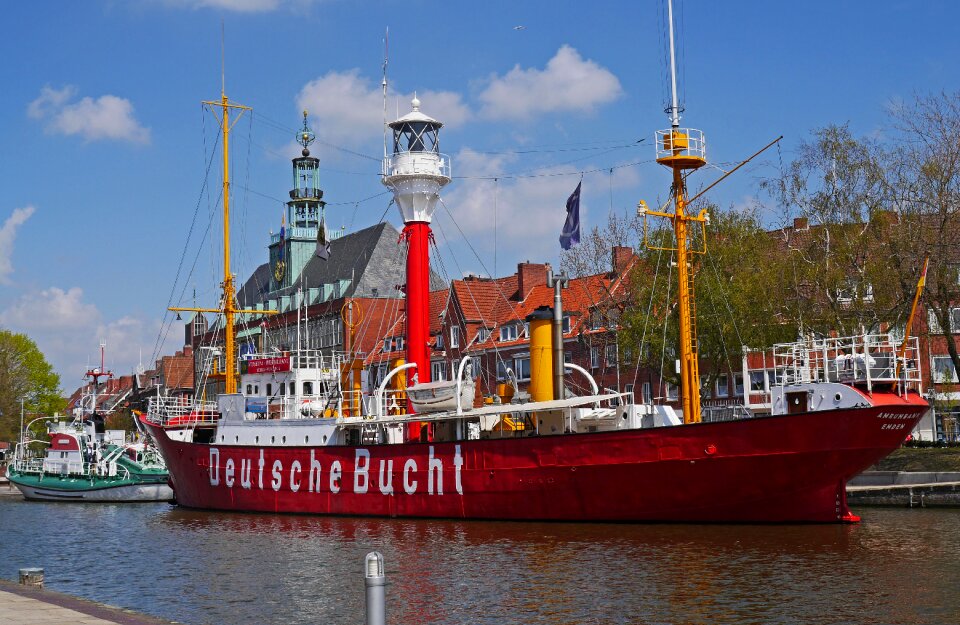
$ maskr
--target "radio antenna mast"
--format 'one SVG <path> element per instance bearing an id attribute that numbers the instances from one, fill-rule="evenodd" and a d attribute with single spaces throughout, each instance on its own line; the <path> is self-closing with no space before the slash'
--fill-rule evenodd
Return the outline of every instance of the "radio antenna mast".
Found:
<path id="1" fill-rule="evenodd" d="M 387 79 L 388 57 L 389 29 L 387 26 L 384 41 L 384 59 L 382 67 L 383 76 L 382 79 L 383 105 L 383 135 L 384 159 L 388 156 L 387 147 L 387 95 L 388 83 Z"/>

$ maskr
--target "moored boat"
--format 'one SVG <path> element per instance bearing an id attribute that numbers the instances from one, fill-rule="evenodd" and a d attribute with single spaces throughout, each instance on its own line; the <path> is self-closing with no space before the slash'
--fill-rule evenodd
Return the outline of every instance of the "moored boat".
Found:
<path id="1" fill-rule="evenodd" d="M 42 457 L 30 457 L 25 449 L 32 441 L 25 439 L 18 446 L 16 457 L 6 470 L 10 481 L 30 500 L 104 502 L 170 501 L 173 497 L 165 464 L 157 449 L 146 441 L 128 443 L 122 430 L 97 431 L 102 422 L 97 414 L 91 420 L 70 422 L 58 420 L 47 422 L 49 443 Z"/>
<path id="2" fill-rule="evenodd" d="M 846 503 L 845 482 L 896 448 L 928 408 L 922 394 L 917 341 L 882 334 L 834 338 L 812 338 L 774 347 L 775 375 L 769 414 L 744 412 L 713 422 L 702 417 L 692 300 L 694 275 L 688 272 L 691 231 L 707 222 L 707 214 L 687 215 L 686 174 L 706 164 L 704 133 L 680 126 L 675 92 L 669 129 L 656 133 L 657 161 L 673 171 L 673 212 L 646 211 L 674 223 L 679 287 L 682 421 L 670 406 L 628 403 L 626 393 L 600 391 L 587 370 L 594 394 L 569 397 L 565 394 L 562 331 L 562 277 L 548 279 L 556 294 L 553 308 L 535 309 L 528 317 L 530 344 L 530 399 L 522 404 L 491 401 L 475 408 L 463 361 L 453 381 L 432 380 L 429 353 L 429 245 L 433 211 L 443 186 L 451 181 L 450 159 L 439 151 L 440 122 L 424 114 L 416 97 L 410 113 L 392 122 L 393 153 L 385 157 L 381 180 L 393 193 L 405 225 L 401 241 L 407 247 L 404 322 L 406 362 L 392 369 L 373 393 L 346 383 L 358 354 L 301 348 L 251 354 L 238 376 L 234 358 L 233 315 L 246 312 L 235 308 L 226 247 L 223 301 L 225 354 L 224 392 L 213 402 L 185 407 L 157 398 L 143 419 L 169 465 L 178 503 L 208 509 L 402 517 L 591 521 L 760 522 L 856 522 Z M 230 104 L 223 94 L 222 144 L 226 150 Z M 399 381 L 413 368 L 419 381 L 409 386 Z M 230 191 L 224 171 L 224 205 L 226 214 Z M 279 395 L 261 396 L 257 389 L 279 389 Z"/>

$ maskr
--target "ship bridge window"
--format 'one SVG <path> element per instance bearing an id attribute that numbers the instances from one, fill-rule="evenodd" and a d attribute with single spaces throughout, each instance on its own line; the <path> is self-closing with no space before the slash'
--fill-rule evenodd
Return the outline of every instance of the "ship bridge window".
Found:
<path id="1" fill-rule="evenodd" d="M 313 383 L 308 381 L 303 383 L 303 394 L 306 395 L 312 395 L 313 393 Z"/>
<path id="2" fill-rule="evenodd" d="M 289 394 L 291 395 L 295 395 L 295 384 L 293 381 L 289 382 Z"/>
<path id="3" fill-rule="evenodd" d="M 273 394 L 273 390 L 272 385 L 273 384 L 269 383 L 266 386 L 266 392 L 267 396 L 272 396 Z"/>
<path id="4" fill-rule="evenodd" d="M 247 384 L 246 387 L 246 395 L 252 395 L 253 391 L 252 390 L 252 386 L 251 384 Z"/>
<path id="5" fill-rule="evenodd" d="M 281 382 L 279 385 L 278 389 L 279 393 L 280 396 L 284 396 L 286 388 L 285 384 Z"/>

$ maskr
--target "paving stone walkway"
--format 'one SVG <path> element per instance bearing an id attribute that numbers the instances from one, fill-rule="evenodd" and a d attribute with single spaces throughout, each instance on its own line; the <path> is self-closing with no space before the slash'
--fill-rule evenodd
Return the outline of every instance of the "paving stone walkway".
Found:
<path id="1" fill-rule="evenodd" d="M 9 625 L 171 625 L 171 622 L 121 609 L 103 605 L 53 591 L 23 586 L 4 580 L 0 580 L 0 624 Z"/>

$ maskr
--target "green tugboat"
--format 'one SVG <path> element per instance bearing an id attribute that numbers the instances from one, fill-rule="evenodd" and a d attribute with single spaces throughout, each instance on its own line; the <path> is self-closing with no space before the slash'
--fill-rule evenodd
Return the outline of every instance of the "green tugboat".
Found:
<path id="1" fill-rule="evenodd" d="M 49 441 L 31 440 L 29 424 L 24 428 L 12 462 L 7 469 L 8 478 L 28 500 L 103 502 L 172 501 L 173 495 L 166 463 L 144 433 L 141 442 L 128 442 L 125 430 L 106 430 L 104 416 L 98 412 L 97 389 L 101 377 L 113 377 L 112 372 L 103 369 L 104 345 L 101 343 L 101 366 L 87 371 L 85 376 L 92 381 L 88 413 L 79 407 L 72 422 L 55 418 L 46 422 Z M 39 457 L 30 452 L 30 446 L 47 445 L 44 456 Z"/>
<path id="2" fill-rule="evenodd" d="M 94 413 L 89 420 L 59 421 L 47 421 L 49 444 L 43 457 L 28 457 L 27 447 L 32 441 L 24 438 L 17 447 L 14 460 L 8 467 L 7 476 L 28 500 L 105 502 L 171 501 L 174 494 L 169 486 L 167 468 L 156 448 L 146 442 L 126 443 L 124 430 L 103 430 L 102 417 Z"/>

